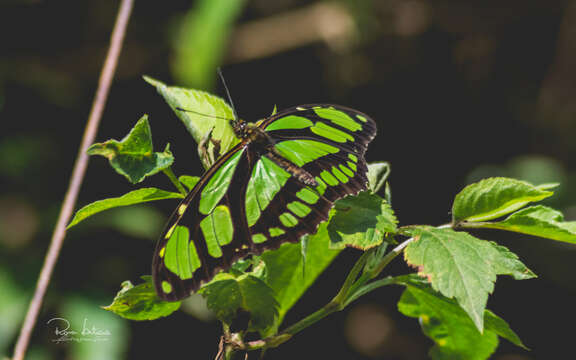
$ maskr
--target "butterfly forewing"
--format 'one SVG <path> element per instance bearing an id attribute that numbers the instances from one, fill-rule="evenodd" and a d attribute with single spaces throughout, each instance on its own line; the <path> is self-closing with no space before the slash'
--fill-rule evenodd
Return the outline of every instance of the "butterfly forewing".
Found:
<path id="1" fill-rule="evenodd" d="M 334 201 L 340 198 L 366 189 L 367 182 L 364 156 L 368 143 L 375 137 L 376 128 L 374 122 L 366 115 L 348 108 L 332 105 L 305 105 L 284 110 L 259 123 L 259 127 L 267 132 L 274 145 L 274 152 L 295 165 L 291 171 L 246 139 L 217 161 L 207 172 L 173 214 L 156 248 L 153 263 L 153 275 L 157 292 L 162 299 L 172 301 L 179 300 L 188 296 L 222 269 L 226 269 L 237 259 L 277 247 L 286 242 L 297 242 L 302 235 L 315 232 L 319 223 L 326 220 Z M 309 186 L 298 180 L 295 172 L 306 172 L 316 180 L 317 186 Z"/>

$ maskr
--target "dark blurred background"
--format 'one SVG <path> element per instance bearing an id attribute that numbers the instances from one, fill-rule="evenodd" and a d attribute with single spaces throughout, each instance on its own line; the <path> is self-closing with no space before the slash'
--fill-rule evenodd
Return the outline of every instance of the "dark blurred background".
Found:
<path id="1" fill-rule="evenodd" d="M 538 183 L 558 180 L 563 184 L 549 204 L 562 210 L 570 221 L 576 219 L 576 10 L 576 1 L 536 0 L 385 0 L 375 1 L 251 0 L 137 1 L 97 140 L 123 137 L 143 113 L 149 114 L 157 150 L 170 141 L 177 174 L 202 174 L 191 137 L 155 90 L 141 79 L 146 74 L 170 84 L 198 88 L 225 95 L 214 70 L 221 65 L 239 115 L 249 121 L 267 116 L 273 109 L 314 102 L 343 104 L 370 114 L 379 123 L 378 135 L 366 156 L 369 161 L 386 160 L 392 164 L 392 204 L 402 224 L 439 224 L 449 222 L 452 197 L 467 183 L 488 176 L 511 176 Z M 0 0 L 0 355 L 9 356 L 30 298 L 68 182 L 97 83 L 119 2 L 96 0 Z M 129 359 L 179 357 L 194 359 L 214 358 L 221 329 L 196 297 L 189 300 L 179 313 L 154 322 L 129 322 L 98 308 L 109 304 L 125 279 L 137 283 L 140 275 L 149 274 L 154 240 L 176 201 L 165 201 L 157 204 L 120 209 L 96 216 L 69 232 L 32 340 L 29 359 Z M 475 234 L 510 247 L 540 278 L 523 282 L 500 277 L 488 307 L 508 322 L 532 351 L 524 351 L 503 340 L 493 360 L 576 359 L 572 331 L 576 319 L 575 246 L 531 237 L 489 231 Z M 401 288 L 383 288 L 299 334 L 289 342 L 267 354 L 269 359 L 318 358 L 355 359 L 424 359 L 431 342 L 421 334 L 417 320 L 402 317 L 395 308 Z M 347 249 L 287 317 L 288 325 L 328 302 L 359 253 Z M 103 158 L 93 158 L 82 188 L 78 207 L 102 198 L 118 196 L 134 188 L 111 170 Z M 81 328 L 84 320 L 112 333 L 107 342 L 55 343 L 54 327 L 46 323 L 54 317 L 68 318 L 72 328 Z M 172 187 L 168 180 L 160 176 L 145 180 L 144 186 Z M 400 258 L 390 269 L 392 273 L 408 272 Z"/>

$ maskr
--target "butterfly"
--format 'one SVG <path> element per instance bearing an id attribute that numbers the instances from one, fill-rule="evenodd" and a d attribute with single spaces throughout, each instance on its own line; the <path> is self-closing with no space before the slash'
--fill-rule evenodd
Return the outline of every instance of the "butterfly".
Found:
<path id="1" fill-rule="evenodd" d="M 335 200 L 367 189 L 367 166 L 363 156 L 376 133 L 376 124 L 368 115 L 339 105 L 311 104 L 289 108 L 255 123 L 231 119 L 231 125 L 240 142 L 217 160 L 205 173 L 172 214 L 155 248 L 152 272 L 156 292 L 163 301 L 177 301 L 187 297 L 213 278 L 217 272 L 228 269 L 236 260 L 271 249 L 275 249 L 285 242 L 297 242 L 303 235 L 315 233 L 319 224 L 326 220 Z"/>

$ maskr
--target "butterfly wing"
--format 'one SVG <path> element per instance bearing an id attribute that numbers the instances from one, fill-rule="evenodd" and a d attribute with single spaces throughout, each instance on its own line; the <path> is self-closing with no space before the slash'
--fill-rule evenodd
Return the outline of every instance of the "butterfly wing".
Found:
<path id="1" fill-rule="evenodd" d="M 156 246 L 153 259 L 152 273 L 156 291 L 160 298 L 167 301 L 175 301 L 183 299 L 199 288 L 203 282 L 209 281 L 218 270 L 227 268 L 237 259 L 247 255 L 248 249 L 242 246 L 243 242 L 248 236 L 244 216 L 239 206 L 244 187 L 248 180 L 244 172 L 236 170 L 251 167 L 250 161 L 254 161 L 254 157 L 248 156 L 248 148 L 243 144 L 239 144 L 223 156 L 209 169 L 172 214 Z"/>
<path id="2" fill-rule="evenodd" d="M 300 182 L 281 166 L 263 154 L 249 141 L 244 141 L 222 157 L 207 172 L 173 213 L 156 247 L 153 262 L 153 278 L 158 295 L 164 300 L 173 301 L 183 299 L 213 277 L 218 270 L 227 269 L 236 259 L 278 247 L 285 242 L 297 242 L 305 233 L 314 233 L 319 223 L 326 220 L 334 201 L 340 198 L 366 189 L 367 180 L 366 176 L 367 168 L 363 156 L 376 131 L 375 123 L 366 115 L 351 109 L 333 105 L 305 105 L 282 111 L 259 123 L 259 127 L 267 132 L 274 143 L 277 153 L 313 176 L 319 185 L 311 187 Z"/>
<path id="3" fill-rule="evenodd" d="M 377 133 L 374 121 L 366 115 L 355 110 L 335 105 L 310 104 L 287 109 L 263 121 L 259 126 L 267 132 L 275 143 L 275 148 L 282 156 L 313 176 L 319 184 L 314 187 L 306 186 L 268 158 L 262 157 L 256 163 L 247 189 L 245 207 L 252 240 L 259 252 L 269 249 L 275 249 L 285 242 L 297 242 L 302 235 L 315 232 L 319 224 L 327 219 L 334 201 L 345 196 L 355 194 L 367 188 L 367 167 L 364 157 L 367 146 Z"/>

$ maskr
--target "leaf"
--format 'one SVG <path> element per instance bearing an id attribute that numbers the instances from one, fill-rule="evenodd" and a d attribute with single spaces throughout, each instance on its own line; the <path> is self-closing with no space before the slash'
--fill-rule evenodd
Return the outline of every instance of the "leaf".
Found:
<path id="1" fill-rule="evenodd" d="M 440 229 L 427 226 L 415 226 L 406 230 L 415 239 L 406 248 L 404 254 L 407 263 L 418 268 L 420 276 L 424 276 L 428 279 L 434 289 L 449 298 L 454 298 L 469 315 L 480 332 L 483 328 L 483 315 L 488 296 L 493 291 L 496 275 L 501 274 L 511 275 L 518 279 L 534 277 L 533 273 L 528 269 L 505 247 L 489 242 L 478 239 L 464 232 L 458 232 L 445 228 Z"/>
<path id="2" fill-rule="evenodd" d="M 145 282 L 135 286 L 129 281 L 122 282 L 122 288 L 115 297 L 111 305 L 102 308 L 110 311 L 124 318 L 132 320 L 152 320 L 169 315 L 180 308 L 180 302 L 168 302 L 160 300 L 157 296 L 152 281 L 152 276 L 141 276 Z"/>
<path id="3" fill-rule="evenodd" d="M 516 232 L 569 243 L 576 243 L 576 221 L 566 222 L 562 213 L 549 207 L 539 205 L 526 208 L 518 211 L 512 214 L 504 220 L 499 222 L 490 222 L 479 224 L 478 227 L 499 229 Z"/>
<path id="4" fill-rule="evenodd" d="M 367 175 L 370 189 L 373 193 L 377 193 L 386 182 L 390 174 L 390 166 L 388 162 L 377 162 L 373 163 L 368 163 L 368 173 Z"/>
<path id="5" fill-rule="evenodd" d="M 511 276 L 516 280 L 524 280 L 537 277 L 538 276 L 534 273 L 521 262 L 516 254 L 512 252 L 507 248 L 494 242 L 489 242 L 496 251 L 493 255 L 493 258 L 490 260 L 497 275 L 507 275 Z"/>
<path id="6" fill-rule="evenodd" d="M 61 327 L 69 325 L 69 331 L 75 331 L 78 333 L 69 337 L 69 342 L 70 346 L 67 350 L 71 359 L 95 360 L 106 359 L 122 359 L 129 347 L 130 326 L 127 322 L 111 313 L 102 310 L 93 298 L 82 298 L 75 296 L 67 297 L 59 304 L 62 318 L 56 318 L 56 320 L 52 320 L 48 326 Z M 55 336 L 51 340 L 53 341 L 61 337 Z M 106 346 L 102 346 L 105 342 Z"/>
<path id="7" fill-rule="evenodd" d="M 0 298 L 0 317 L 2 320 L 0 327 L 0 354 L 7 354 L 14 338 L 18 333 L 19 327 L 23 320 L 26 313 L 27 305 L 29 301 L 30 295 L 23 291 L 20 287 L 22 284 L 18 281 L 18 277 L 6 270 L 6 261 L 0 269 L 0 287 L 2 291 Z"/>
<path id="8" fill-rule="evenodd" d="M 229 150 L 239 142 L 234 133 L 234 132 L 227 119 L 234 120 L 234 113 L 231 107 L 222 99 L 203 91 L 170 86 L 152 78 L 144 76 L 144 79 L 156 88 L 159 94 L 163 96 L 165 100 L 184 124 L 196 142 L 200 144 L 211 130 L 210 142 L 207 144 L 208 150 L 214 160 Z"/>
<path id="9" fill-rule="evenodd" d="M 185 185 L 189 192 L 190 191 L 191 191 L 198 182 L 200 179 L 200 177 L 194 176 L 183 175 L 178 178 L 178 179 L 181 183 Z"/>
<path id="10" fill-rule="evenodd" d="M 237 314 L 242 310 L 250 314 L 249 331 L 258 331 L 263 335 L 268 328 L 272 327 L 278 314 L 278 303 L 274 296 L 274 291 L 264 282 L 260 279 L 250 274 L 246 274 L 235 277 L 230 274 L 221 274 L 198 291 L 205 297 L 209 309 L 213 311 L 218 319 L 229 324 L 235 319 Z"/>
<path id="11" fill-rule="evenodd" d="M 174 160 L 168 145 L 163 153 L 153 152 L 152 137 L 147 115 L 143 115 L 127 136 L 120 141 L 114 140 L 109 140 L 103 143 L 96 143 L 89 147 L 88 152 L 89 155 L 100 155 L 106 157 L 116 172 L 126 177 L 131 183 L 135 184 L 140 182 L 146 177 L 157 173 L 170 166 Z"/>
<path id="12" fill-rule="evenodd" d="M 276 328 L 281 324 L 287 312 L 301 297 L 317 278 L 337 256 L 341 250 L 329 249 L 330 239 L 326 228 L 327 222 L 320 224 L 316 234 L 306 236 L 298 243 L 286 243 L 276 250 L 263 253 L 261 257 L 266 264 L 266 282 L 273 289 L 279 304 L 278 317 L 276 324 Z M 306 241 L 306 255 L 304 259 L 302 249 L 302 241 Z"/>
<path id="13" fill-rule="evenodd" d="M 456 195 L 452 209 L 453 219 L 454 223 L 465 221 L 474 222 L 490 220 L 500 217 L 513 212 L 523 207 L 529 203 L 539 201 L 553 195 L 552 191 L 546 191 L 556 184 L 545 184 L 539 187 L 523 181 L 507 178 L 497 178 L 485 179 L 470 185 L 463 189 L 460 193 Z"/>
<path id="14" fill-rule="evenodd" d="M 367 192 L 363 192 L 355 196 L 351 196 L 338 200 L 335 204 L 332 217 L 328 225 L 328 230 L 331 240 L 331 246 L 334 248 L 343 248 L 347 246 L 365 250 L 378 245 L 382 243 L 383 239 L 386 234 L 396 232 L 396 226 L 397 220 L 391 208 L 380 196 Z"/>
<path id="15" fill-rule="evenodd" d="M 483 333 L 479 332 L 475 325 L 457 303 L 435 292 L 428 286 L 418 279 L 403 277 L 407 280 L 402 283 L 407 286 L 398 303 L 398 308 L 400 312 L 407 316 L 420 319 L 420 323 L 424 333 L 436 343 L 429 353 L 433 359 L 459 359 L 480 360 L 487 359 L 498 346 L 498 336 L 502 337 L 521 347 L 526 348 L 517 335 L 504 320 L 488 310 L 483 311 L 486 322 L 486 326 Z"/>
<path id="16" fill-rule="evenodd" d="M 183 198 L 183 195 L 179 193 L 165 191 L 155 188 L 144 188 L 135 190 L 119 197 L 100 200 L 85 206 L 76 212 L 74 217 L 68 226 L 68 229 L 89 217 L 97 213 L 113 208 L 132 205 L 147 202 L 166 199 Z"/>
<path id="17" fill-rule="evenodd" d="M 235 20 L 240 15 L 246 1 L 240 0 L 233 1 L 225 0 L 201 0 L 196 2 L 194 6 L 184 17 L 174 42 L 174 57 L 171 68 L 173 75 L 180 81 L 194 87 L 206 89 L 212 88 L 216 77 L 216 67 L 222 63 L 222 58 L 226 49 Z"/>

